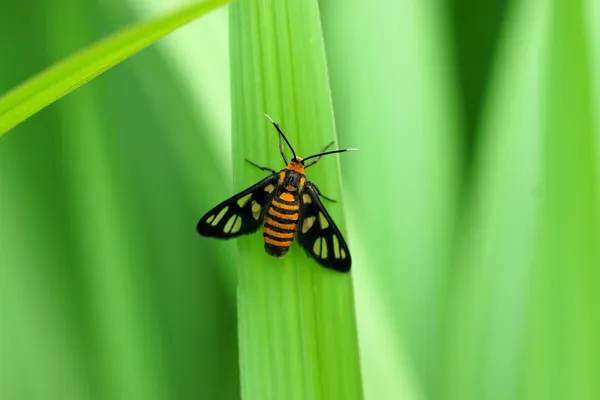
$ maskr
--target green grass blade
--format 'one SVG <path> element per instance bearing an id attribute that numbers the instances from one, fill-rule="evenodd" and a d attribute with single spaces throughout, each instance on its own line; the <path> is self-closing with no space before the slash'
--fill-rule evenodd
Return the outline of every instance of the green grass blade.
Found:
<path id="1" fill-rule="evenodd" d="M 556 1 L 550 3 L 548 24 L 542 109 L 543 127 L 541 173 L 536 251 L 531 278 L 530 304 L 525 342 L 524 364 L 527 372 L 523 376 L 524 398 L 560 398 L 588 399 L 600 397 L 600 386 L 597 376 L 600 347 L 597 340 L 600 330 L 597 308 L 599 297 L 600 234 L 597 184 L 597 155 L 595 146 L 597 139 L 597 107 L 592 103 L 594 74 L 598 71 L 590 66 L 589 30 L 586 24 L 588 5 L 584 0 L 566 2 Z"/>
<path id="2" fill-rule="evenodd" d="M 450 399 L 519 399 L 518 376 L 522 373 L 520 362 L 532 257 L 539 177 L 540 105 L 541 86 L 539 70 L 543 64 L 543 39 L 547 13 L 539 1 L 527 2 L 515 2 L 508 11 L 502 32 L 486 98 L 482 105 L 481 124 L 470 192 L 458 224 L 457 256 L 446 307 L 447 323 L 443 339 L 444 357 L 443 393 Z"/>
<path id="3" fill-rule="evenodd" d="M 447 398 L 440 387 L 441 361 L 438 338 L 443 336 L 445 276 L 453 274 L 449 260 L 460 177 L 461 152 L 457 140 L 460 136 L 458 119 L 461 109 L 456 88 L 452 85 L 451 54 L 452 45 L 443 7 L 438 2 L 385 0 L 376 7 L 367 2 L 348 3 L 343 0 L 329 0 L 322 3 L 328 60 L 331 73 L 334 104 L 339 133 L 347 145 L 359 147 L 362 151 L 351 157 L 342 158 L 349 224 L 357 258 L 364 260 L 356 270 L 355 288 L 365 397 L 376 399 L 430 399 Z M 342 8 L 344 12 L 343 19 L 336 16 Z"/>
<path id="4" fill-rule="evenodd" d="M 327 270 L 310 260 L 296 242 L 285 259 L 276 259 L 265 254 L 260 236 L 255 235 L 239 239 L 239 329 L 241 360 L 242 396 L 247 399 L 362 399 L 362 391 L 351 275 Z M 259 180 L 265 175 L 244 162 L 246 157 L 262 165 L 278 168 L 282 163 L 278 150 L 278 138 L 274 129 L 262 114 L 267 112 L 279 123 L 300 156 L 317 153 L 326 143 L 336 139 L 318 5 L 316 0 L 289 0 L 285 1 L 244 1 L 231 7 L 232 107 L 235 189 L 240 190 Z M 337 156 L 328 156 L 308 172 L 308 178 L 316 183 L 325 194 L 341 201 L 325 205 L 340 228 L 344 229 L 339 165 Z M 352 238 L 348 238 L 352 250 Z"/>
<path id="5" fill-rule="evenodd" d="M 593 68 L 590 68 L 582 2 L 514 2 L 508 17 L 485 115 L 482 140 L 470 213 L 462 224 L 460 263 L 461 278 L 456 280 L 454 308 L 448 313 L 456 322 L 447 336 L 448 346 L 446 389 L 449 398 L 468 399 L 545 398 L 598 398 L 598 384 L 594 376 L 598 368 L 598 318 L 589 306 L 598 303 L 598 202 L 594 187 L 597 178 L 594 157 L 593 103 L 590 88 Z"/>
<path id="6" fill-rule="evenodd" d="M 227 16 L 222 14 L 216 31 L 206 24 L 225 9 L 218 11 L 181 30 L 86 85 L 14 129 L 16 133 L 0 139 L 0 389 L 1 399 L 142 399 L 239 398 L 234 259 L 222 242 L 203 240 L 195 232 L 195 224 L 213 190 L 225 196 L 232 188 L 222 165 L 230 159 L 212 151 L 214 138 L 229 137 L 229 126 L 213 123 L 229 114 L 228 100 L 213 113 L 214 96 L 202 86 L 193 89 L 188 75 L 177 68 L 178 53 L 166 50 L 167 45 L 189 55 L 208 45 L 219 44 L 228 51 Z M 125 3 L 83 3 L 78 0 L 36 1 L 11 8 L 11 16 L 0 14 L 0 37 L 13 37 L 10 43 L 0 40 L 0 52 L 12 63 L 0 65 L 0 88 L 6 88 L 63 56 L 132 21 L 141 20 Z M 228 77 L 219 80 L 206 71 L 193 77 L 211 81 L 219 93 L 229 93 Z M 229 58 L 204 51 L 205 64 L 228 71 Z M 27 26 L 10 24 L 30 17 L 35 16 Z M 194 93 L 206 94 L 206 98 L 192 99 Z M 182 43 L 182 37 L 194 45 Z"/>
<path id="7" fill-rule="evenodd" d="M 109 37 L 90 47 L 81 51 L 44 71 L 10 91 L 0 98 L 0 137 L 10 130 L 15 126 L 40 110 L 122 61 L 146 47 L 174 30 L 220 6 L 227 4 L 229 0 L 206 0 L 191 5 L 165 16 L 140 24 Z"/>

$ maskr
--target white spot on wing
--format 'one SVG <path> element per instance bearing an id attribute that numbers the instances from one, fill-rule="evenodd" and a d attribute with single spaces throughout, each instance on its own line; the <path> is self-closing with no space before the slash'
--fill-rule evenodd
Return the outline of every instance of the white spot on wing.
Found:
<path id="1" fill-rule="evenodd" d="M 328 256 L 328 248 L 327 243 L 325 237 L 322 238 L 321 247 L 321 252 L 320 256 L 322 259 L 326 259 Z"/>
<path id="2" fill-rule="evenodd" d="M 236 214 L 232 216 L 231 216 L 225 225 L 223 229 L 224 232 L 227 233 L 231 233 L 232 227 L 233 229 L 234 224 L 238 218 L 238 215 Z"/>
<path id="3" fill-rule="evenodd" d="M 214 220 L 210 223 L 212 226 L 216 226 L 227 212 L 228 208 L 228 206 L 226 206 L 218 213 Z"/>
<path id="4" fill-rule="evenodd" d="M 325 229 L 329 227 L 329 224 L 327 220 L 323 214 L 324 213 L 319 212 L 319 218 L 321 229 Z"/>
<path id="5" fill-rule="evenodd" d="M 303 195 L 303 202 L 307 204 L 308 204 L 312 203 L 312 199 L 311 199 L 310 195 L 309 195 L 305 193 Z"/>
<path id="6" fill-rule="evenodd" d="M 342 247 L 341 252 L 341 257 L 342 259 L 346 259 L 347 256 L 345 251 Z"/>
<path id="7" fill-rule="evenodd" d="M 341 258 L 340 257 L 340 251 L 339 242 L 337 236 L 334 235 L 333 238 L 333 243 L 334 257 L 337 259 Z"/>
<path id="8" fill-rule="evenodd" d="M 267 185 L 264 189 L 266 192 L 271 193 L 274 189 L 275 188 L 273 184 L 268 184 L 270 185 Z"/>
<path id="9" fill-rule="evenodd" d="M 232 228 L 231 233 L 237 233 L 240 229 L 242 225 L 242 221 L 241 217 L 238 216 L 238 217 L 235 222 Z"/>
<path id="10" fill-rule="evenodd" d="M 245 196 L 237 200 L 237 203 L 240 208 L 243 208 L 248 202 L 252 196 L 252 193 L 250 193 Z"/>
<path id="11" fill-rule="evenodd" d="M 321 244 L 322 238 L 320 237 L 316 239 L 313 248 L 313 253 L 318 257 L 320 257 L 321 253 Z"/>
<path id="12" fill-rule="evenodd" d="M 302 227 L 302 233 L 305 233 L 311 228 L 315 221 L 316 217 L 315 216 L 311 216 L 304 219 Z"/>
<path id="13" fill-rule="evenodd" d="M 215 216 L 214 214 L 210 216 L 206 221 L 206 223 L 210 224 L 213 220 L 214 220 Z"/>
<path id="14" fill-rule="evenodd" d="M 259 219 L 261 210 L 261 206 L 255 201 L 253 199 L 252 203 L 251 208 L 252 206 L 252 214 L 254 219 L 257 220 Z"/>

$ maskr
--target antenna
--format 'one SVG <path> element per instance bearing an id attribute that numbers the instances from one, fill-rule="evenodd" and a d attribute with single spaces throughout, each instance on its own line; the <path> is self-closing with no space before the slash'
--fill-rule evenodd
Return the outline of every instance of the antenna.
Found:
<path id="1" fill-rule="evenodd" d="M 316 160 L 311 163 L 307 165 L 305 165 L 305 169 L 317 163 L 322 156 L 331 154 L 340 153 L 348 151 L 357 151 L 360 149 L 356 148 L 349 148 L 347 149 L 343 149 L 324 152 L 318 154 L 312 155 L 308 157 L 303 159 L 302 161 L 303 165 L 308 159 L 314 158 L 318 158 Z"/>
<path id="2" fill-rule="evenodd" d="M 283 150 L 283 146 L 281 142 L 281 137 L 284 137 L 283 138 L 292 152 L 295 160 L 297 158 L 294 150 L 290 143 L 281 130 L 276 122 L 274 122 L 272 118 L 268 115 L 265 113 L 264 115 L 273 125 L 276 129 L 280 135 L 280 152 L 286 164 L 288 163 L 285 157 Z"/>

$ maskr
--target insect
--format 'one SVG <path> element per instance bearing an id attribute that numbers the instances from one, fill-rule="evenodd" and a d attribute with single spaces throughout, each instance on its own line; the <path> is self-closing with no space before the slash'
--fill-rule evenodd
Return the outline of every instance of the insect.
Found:
<path id="1" fill-rule="evenodd" d="M 272 172 L 269 176 L 247 189 L 222 202 L 204 215 L 197 224 L 197 230 L 200 235 L 218 238 L 227 239 L 255 232 L 263 225 L 264 246 L 267 253 L 276 257 L 283 257 L 288 251 L 295 237 L 310 257 L 314 258 L 322 266 L 342 272 L 348 272 L 351 267 L 350 252 L 342 235 L 323 205 L 319 197 L 334 201 L 321 194 L 316 185 L 306 179 L 304 170 L 314 165 L 325 155 L 359 149 L 349 149 L 326 151 L 334 142 L 330 143 L 319 153 L 303 159 L 297 156 L 289 141 L 279 127 L 269 116 L 265 115 L 279 133 L 279 151 L 286 165 L 285 169 L 278 171 L 260 166 L 248 160 L 250 164 L 262 170 Z M 288 162 L 284 150 L 282 137 L 293 154 L 293 158 Z"/>

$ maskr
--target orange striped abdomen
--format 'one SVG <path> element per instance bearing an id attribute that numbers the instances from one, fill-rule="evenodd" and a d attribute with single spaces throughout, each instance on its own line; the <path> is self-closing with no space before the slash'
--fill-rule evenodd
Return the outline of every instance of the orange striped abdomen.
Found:
<path id="1" fill-rule="evenodd" d="M 276 257 L 283 257 L 287 252 L 293 241 L 293 238 L 295 233 L 299 215 L 299 202 L 297 198 L 294 194 L 287 192 L 283 192 L 278 197 L 274 198 L 269 206 L 265 219 L 263 237 L 265 244 L 265 249 L 267 253 Z"/>

